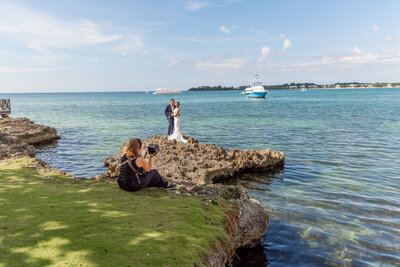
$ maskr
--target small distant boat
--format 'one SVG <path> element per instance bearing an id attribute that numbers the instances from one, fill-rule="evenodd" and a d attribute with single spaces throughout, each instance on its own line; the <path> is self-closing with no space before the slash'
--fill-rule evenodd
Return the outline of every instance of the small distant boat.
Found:
<path id="1" fill-rule="evenodd" d="M 166 88 L 159 88 L 152 94 L 155 95 L 160 95 L 175 94 L 179 94 L 182 92 L 178 90 L 173 90 Z"/>
<path id="2" fill-rule="evenodd" d="M 256 73 L 254 73 L 251 80 L 251 86 L 245 89 L 240 93 L 243 95 L 245 95 L 252 98 L 265 98 L 265 97 L 268 92 L 268 90 L 265 90 L 265 89 L 260 80 L 260 78 L 258 74 Z"/>
<path id="3" fill-rule="evenodd" d="M 146 90 L 146 94 L 150 93 L 149 92 L 149 90 Z"/>
<path id="4" fill-rule="evenodd" d="M 307 88 L 303 88 L 299 91 L 302 92 L 307 92 L 309 90 Z"/>

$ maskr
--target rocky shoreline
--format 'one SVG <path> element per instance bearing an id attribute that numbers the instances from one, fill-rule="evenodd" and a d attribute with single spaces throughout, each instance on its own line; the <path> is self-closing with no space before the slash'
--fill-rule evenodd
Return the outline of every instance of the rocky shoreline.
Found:
<path id="1" fill-rule="evenodd" d="M 0 119 L 0 160 L 8 158 L 14 158 L 26 156 L 29 157 L 35 157 L 36 154 L 34 145 L 49 143 L 60 138 L 57 134 L 56 129 L 46 126 L 36 124 L 27 118 L 11 118 L 9 117 Z"/>
<path id="2" fill-rule="evenodd" d="M 215 246 L 208 258 L 210 266 L 222 266 L 231 261 L 239 248 L 251 248 L 259 245 L 268 228 L 269 222 L 269 217 L 267 213 L 257 200 L 250 198 L 246 189 L 241 187 L 224 185 L 223 182 L 236 177 L 243 173 L 249 173 L 265 171 L 276 171 L 283 168 L 285 161 L 284 153 L 269 149 L 255 150 L 226 149 L 209 144 L 199 144 L 198 140 L 191 137 L 184 136 L 189 142 L 185 143 L 168 140 L 166 135 L 155 135 L 143 141 L 144 152 L 148 146 L 156 144 L 160 147 L 160 151 L 154 160 L 153 166 L 162 175 L 180 186 L 180 190 L 190 195 L 202 195 L 210 201 L 215 201 L 220 198 L 225 200 L 229 203 L 231 210 L 226 213 L 228 220 L 226 231 L 231 241 L 231 247 Z M 116 178 L 117 174 L 116 169 L 125 150 L 125 142 L 120 148 L 120 154 L 106 158 L 104 164 L 108 169 L 104 178 L 111 179 Z M 99 176 L 95 178 L 103 178 Z"/>
<path id="3" fill-rule="evenodd" d="M 160 150 L 152 166 L 167 178 L 188 180 L 200 185 L 221 182 L 228 179 L 236 177 L 239 173 L 248 173 L 279 170 L 283 168 L 285 161 L 284 153 L 269 149 L 257 150 L 252 150 L 248 149 L 244 150 L 234 149 L 230 148 L 227 150 L 212 144 L 199 144 L 198 140 L 188 136 L 184 137 L 189 141 L 185 143 L 168 140 L 166 135 L 154 135 L 143 141 L 144 151 L 151 144 L 157 144 Z M 105 159 L 104 166 L 108 168 L 106 175 L 111 178 L 117 177 L 116 166 L 119 164 L 121 156 L 124 152 L 126 142 L 120 148 L 120 154 L 112 156 Z"/>
<path id="4" fill-rule="evenodd" d="M 174 194 L 184 194 L 194 196 L 203 196 L 207 202 L 223 205 L 227 220 L 224 228 L 230 240 L 229 244 L 216 242 L 206 257 L 207 265 L 212 266 L 223 266 L 233 261 L 238 249 L 255 247 L 260 244 L 269 224 L 269 217 L 267 213 L 257 200 L 250 198 L 246 189 L 236 186 L 221 184 L 224 180 L 232 178 L 242 173 L 261 171 L 280 170 L 284 165 L 285 159 L 283 153 L 267 149 L 257 151 L 253 150 L 224 149 L 215 145 L 200 145 L 197 140 L 190 137 L 185 137 L 189 140 L 187 144 L 170 141 L 164 136 L 157 135 L 143 141 L 145 148 L 150 144 L 159 144 L 160 152 L 155 159 L 153 165 L 162 175 L 178 184 L 179 189 L 170 192 Z M 56 129 L 36 124 L 25 118 L 6 118 L 0 120 L 0 160 L 23 157 L 35 157 L 35 150 L 33 145 L 47 143 L 59 139 Z M 96 180 L 107 180 L 111 182 L 115 182 L 116 173 L 115 168 L 119 161 L 121 155 L 115 155 L 105 159 L 105 165 L 108 169 L 106 175 L 102 174 L 92 177 Z M 36 158 L 37 165 L 31 167 L 50 169 L 47 163 Z M 121 145 L 121 154 L 124 150 L 124 145 Z"/>

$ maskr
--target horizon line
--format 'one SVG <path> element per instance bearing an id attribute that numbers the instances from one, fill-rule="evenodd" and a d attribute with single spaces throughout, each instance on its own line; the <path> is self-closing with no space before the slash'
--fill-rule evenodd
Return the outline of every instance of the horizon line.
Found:
<path id="1" fill-rule="evenodd" d="M 120 90 L 114 91 L 107 90 L 103 91 L 49 91 L 45 91 L 31 92 L 27 91 L 17 92 L 0 92 L 0 94 L 30 94 L 28 93 L 36 94 L 61 93 L 59 94 L 66 93 L 117 93 L 140 92 L 146 92 L 147 90 Z M 294 83 L 295 84 L 308 84 L 323 85 L 346 84 L 371 84 L 382 83 L 387 84 L 400 83 L 400 82 L 344 82 L 326 83 L 304 82 L 285 82 L 287 83 L 269 85 L 263 84 L 263 86 L 279 86 L 287 84 L 289 85 Z M 237 88 L 242 87 L 247 85 L 234 86 L 230 85 L 231 86 L 215 85 L 200 85 L 202 86 L 193 87 L 183 90 L 178 90 L 184 92 L 190 91 L 188 90 L 192 88 L 209 87 L 217 87 L 219 86 L 227 88 L 231 87 L 233 88 Z M 148 90 L 149 93 L 150 92 L 154 92 L 157 90 Z M 335 89 L 333 88 L 321 88 L 324 89 Z M 345 88 L 348 89 L 358 89 L 356 88 Z M 281 89 L 284 90 L 286 89 Z"/>

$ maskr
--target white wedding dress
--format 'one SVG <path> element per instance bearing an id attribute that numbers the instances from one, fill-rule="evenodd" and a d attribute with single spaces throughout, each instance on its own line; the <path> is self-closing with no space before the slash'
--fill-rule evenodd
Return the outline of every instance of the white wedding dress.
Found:
<path id="1" fill-rule="evenodd" d="M 169 140 L 177 140 L 175 141 L 179 142 L 187 143 L 187 140 L 183 138 L 182 134 L 180 130 L 180 115 L 174 117 L 174 129 L 173 134 L 168 137 Z"/>

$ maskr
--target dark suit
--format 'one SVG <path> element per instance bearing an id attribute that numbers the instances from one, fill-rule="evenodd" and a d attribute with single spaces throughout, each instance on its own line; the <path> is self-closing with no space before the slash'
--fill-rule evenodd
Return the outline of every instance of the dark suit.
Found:
<path id="1" fill-rule="evenodd" d="M 173 112 L 171 105 L 170 104 L 165 108 L 164 113 L 167 118 L 169 123 L 168 130 L 168 135 L 172 135 L 172 134 L 174 130 L 174 117 L 172 116 Z M 175 104 L 173 107 L 175 108 Z"/>

